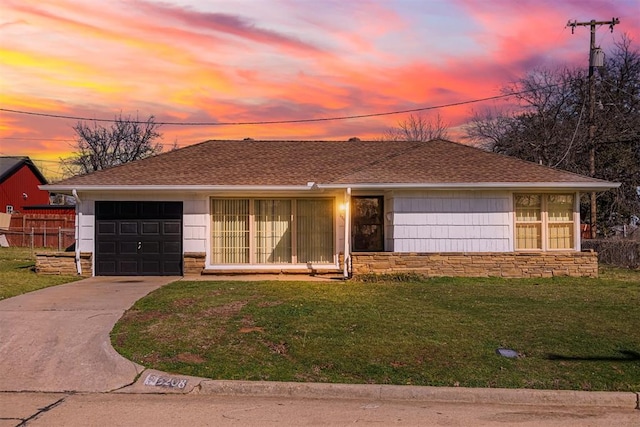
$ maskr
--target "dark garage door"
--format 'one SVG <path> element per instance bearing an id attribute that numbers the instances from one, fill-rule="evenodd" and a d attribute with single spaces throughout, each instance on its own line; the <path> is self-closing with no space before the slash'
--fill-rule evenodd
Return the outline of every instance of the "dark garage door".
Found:
<path id="1" fill-rule="evenodd" d="M 142 202 L 120 201 L 96 201 L 96 275 L 182 275 L 182 217 L 183 207 L 182 202 Z"/>

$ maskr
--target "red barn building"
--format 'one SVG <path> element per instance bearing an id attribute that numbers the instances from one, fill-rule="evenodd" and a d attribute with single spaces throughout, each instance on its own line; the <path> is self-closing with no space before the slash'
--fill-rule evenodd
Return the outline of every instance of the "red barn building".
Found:
<path id="1" fill-rule="evenodd" d="M 11 213 L 23 213 L 25 206 L 34 205 L 49 205 L 49 195 L 48 191 L 40 190 L 37 186 L 48 183 L 46 179 L 30 159 L 29 157 L 19 156 L 2 156 L 0 159 L 0 212 Z"/>
<path id="2" fill-rule="evenodd" d="M 13 246 L 23 246 L 59 248 L 65 248 L 72 244 L 74 240 L 75 205 L 51 205 L 48 191 L 39 189 L 38 185 L 47 184 L 46 179 L 28 156 L 0 156 L 0 212 L 11 214 L 9 228 L 0 231 L 5 237 L 1 244 Z"/>

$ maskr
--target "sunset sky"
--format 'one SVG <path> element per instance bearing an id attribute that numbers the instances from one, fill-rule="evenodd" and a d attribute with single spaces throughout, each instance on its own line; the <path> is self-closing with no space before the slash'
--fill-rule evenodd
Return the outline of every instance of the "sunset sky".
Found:
<path id="1" fill-rule="evenodd" d="M 46 174 L 55 174 L 57 161 L 72 152 L 74 118 L 112 119 L 120 113 L 144 119 L 152 115 L 160 122 L 172 122 L 161 127 L 164 144 L 184 146 L 209 139 L 322 139 L 375 138 L 407 116 L 402 114 L 309 123 L 288 124 L 180 126 L 185 123 L 234 123 L 329 118 L 382 113 L 446 105 L 500 95 L 500 88 L 537 67 L 588 66 L 589 27 L 565 28 L 568 20 L 588 21 L 621 18 L 612 35 L 608 27 L 598 27 L 596 43 L 606 50 L 625 33 L 637 47 L 640 41 L 640 0 L 195 0 L 136 1 L 100 0 L 0 0 L 0 108 L 34 114 L 0 111 L 0 155 L 27 155 L 37 160 Z M 507 104 L 509 100 L 496 100 L 424 111 L 427 119 L 439 113 L 457 136 L 474 111 Z"/>

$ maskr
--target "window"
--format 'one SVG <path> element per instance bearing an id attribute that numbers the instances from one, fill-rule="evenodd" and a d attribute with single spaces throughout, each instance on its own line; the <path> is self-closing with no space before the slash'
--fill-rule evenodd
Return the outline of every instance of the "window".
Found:
<path id="1" fill-rule="evenodd" d="M 254 200 L 254 211 L 255 235 L 254 237 L 255 259 L 257 263 L 291 263 L 291 200 Z"/>
<path id="2" fill-rule="evenodd" d="M 301 263 L 332 263 L 334 259 L 334 220 L 332 199 L 212 199 L 211 204 L 212 232 L 212 264 L 278 264 Z"/>
<path id="3" fill-rule="evenodd" d="M 323 199 L 309 199 L 307 200 L 298 200 L 296 213 L 297 225 L 296 229 L 297 233 L 297 257 L 299 263 L 333 263 L 334 222 L 333 215 L 333 204 L 331 200 Z"/>
<path id="4" fill-rule="evenodd" d="M 217 264 L 240 264 L 249 262 L 249 200 L 227 200 L 213 199 L 211 208 L 212 216 L 212 263 Z"/>
<path id="5" fill-rule="evenodd" d="M 352 197 L 353 213 L 353 234 L 353 251 L 384 251 L 384 238 L 383 229 L 384 225 L 383 214 L 383 197 Z"/>
<path id="6" fill-rule="evenodd" d="M 548 228 L 549 232 L 548 239 L 548 249 L 570 249 L 574 247 L 574 223 L 573 219 L 574 199 L 574 195 L 549 195 L 547 198 Z"/>
<path id="7" fill-rule="evenodd" d="M 516 250 L 554 250 L 571 249 L 575 248 L 574 239 L 574 204 L 575 196 L 571 194 L 518 194 L 514 195 L 515 203 Z"/>

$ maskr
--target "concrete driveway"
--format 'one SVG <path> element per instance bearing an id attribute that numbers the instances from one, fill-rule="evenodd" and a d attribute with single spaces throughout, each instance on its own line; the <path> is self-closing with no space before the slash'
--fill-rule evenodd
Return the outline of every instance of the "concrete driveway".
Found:
<path id="1" fill-rule="evenodd" d="M 0 391 L 36 391 L 59 392 L 63 391 L 100 392 L 115 390 L 132 383 L 143 368 L 119 355 L 111 346 L 109 334 L 115 323 L 134 302 L 154 290 L 166 284 L 180 279 L 180 277 L 95 277 L 63 285 L 48 288 L 0 301 Z"/>

